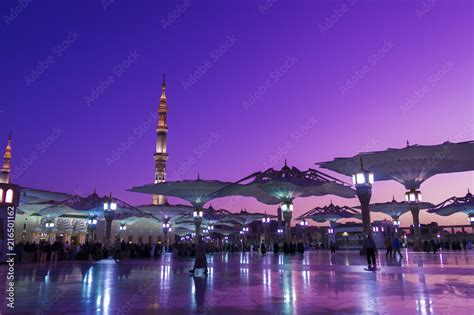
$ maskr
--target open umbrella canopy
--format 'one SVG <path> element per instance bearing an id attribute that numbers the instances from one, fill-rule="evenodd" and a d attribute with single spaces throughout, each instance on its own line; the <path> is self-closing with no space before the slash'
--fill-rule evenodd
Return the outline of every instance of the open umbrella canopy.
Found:
<path id="1" fill-rule="evenodd" d="M 73 195 L 71 194 L 59 192 L 55 192 L 43 190 L 21 187 L 20 192 L 20 205 L 29 204 L 39 203 L 52 202 L 59 202 L 73 197 Z"/>
<path id="2" fill-rule="evenodd" d="M 351 218 L 355 217 L 358 213 L 355 209 L 345 206 L 340 206 L 334 205 L 331 201 L 330 205 L 322 207 L 316 207 L 312 209 L 304 214 L 298 217 L 297 220 L 311 219 L 314 221 L 322 223 L 327 221 L 334 222 L 340 219 L 345 218 Z"/>
<path id="3" fill-rule="evenodd" d="M 337 158 L 332 161 L 317 163 L 323 168 L 332 170 L 345 175 L 350 176 L 360 171 L 361 167 L 361 156 L 362 158 L 364 167 L 374 173 L 374 179 L 379 181 L 388 180 L 394 180 L 404 185 L 408 190 L 417 189 L 424 181 L 433 176 L 438 174 L 469 171 L 474 170 L 474 141 L 456 143 L 447 142 L 437 145 L 408 145 L 404 148 L 398 149 L 390 148 L 383 151 L 378 151 L 362 153 L 352 157 L 344 158 Z"/>
<path id="4" fill-rule="evenodd" d="M 272 202 L 273 198 L 259 191 L 254 191 L 248 187 L 244 187 L 241 185 L 228 182 L 223 182 L 215 180 L 203 180 L 199 178 L 196 180 L 186 180 L 145 185 L 140 187 L 133 187 L 130 191 L 157 195 L 161 195 L 177 197 L 185 200 L 191 203 L 194 207 L 199 208 L 203 207 L 208 202 L 216 198 L 240 195 L 241 196 L 253 197 L 262 202 Z"/>
<path id="5" fill-rule="evenodd" d="M 230 211 L 223 209 L 214 209 L 212 206 L 204 210 L 203 213 L 202 222 L 203 226 L 215 225 L 216 224 L 221 224 L 221 220 L 232 215 Z M 191 225 L 194 226 L 194 222 L 193 213 L 191 212 L 178 218 L 177 218 L 175 222 L 177 226 Z M 222 222 L 223 225 L 226 222 Z"/>
<path id="6" fill-rule="evenodd" d="M 244 186 L 251 187 L 255 187 L 261 190 L 277 199 L 278 203 L 290 201 L 297 197 L 319 196 L 328 194 L 332 194 L 347 198 L 351 198 L 355 196 L 355 192 L 351 187 L 336 179 L 335 178 L 313 169 L 309 169 L 306 171 L 301 171 L 295 167 L 288 167 L 285 160 L 285 165 L 281 170 L 277 170 L 270 168 L 263 172 L 258 172 L 248 177 L 252 181 Z"/>
<path id="7" fill-rule="evenodd" d="M 266 217 L 271 218 L 276 218 L 276 216 L 272 215 L 268 215 L 264 213 L 255 213 L 247 212 L 247 210 L 242 210 L 238 213 L 233 213 L 229 216 L 220 220 L 220 223 L 226 222 L 245 226 Z"/>
<path id="8" fill-rule="evenodd" d="M 162 222 L 167 220 L 172 223 L 177 219 L 183 216 L 187 215 L 192 214 L 194 208 L 188 205 L 175 205 L 166 204 L 162 205 L 142 205 L 135 207 L 144 212 L 152 215 L 158 219 Z"/>
<path id="9" fill-rule="evenodd" d="M 380 212 L 388 215 L 395 219 L 399 217 L 406 212 L 410 211 L 410 203 L 406 201 L 397 202 L 394 197 L 393 200 L 389 202 L 369 204 L 369 210 L 375 212 Z M 428 209 L 433 207 L 433 204 L 426 202 L 418 202 L 417 205 L 420 209 Z M 361 206 L 357 206 L 356 209 L 361 209 Z"/>
<path id="10" fill-rule="evenodd" d="M 60 202 L 68 199 L 73 197 L 73 195 L 65 193 L 48 191 L 22 187 L 20 191 L 20 201 L 19 206 L 17 210 L 19 214 L 28 214 L 26 215 L 38 214 L 42 209 L 47 208 Z"/>
<path id="11" fill-rule="evenodd" d="M 116 198 L 111 198 L 107 196 L 101 197 L 94 192 L 90 195 L 86 197 L 76 196 L 45 208 L 39 211 L 39 214 L 43 216 L 56 217 L 66 214 L 79 214 L 103 218 L 104 216 L 104 203 L 112 201 L 118 205 L 115 211 L 115 219 L 119 220 L 134 216 L 139 217 L 147 217 L 151 219 L 157 219 L 152 216 Z"/>
<path id="12" fill-rule="evenodd" d="M 468 193 L 463 197 L 452 197 L 437 205 L 427 212 L 434 213 L 444 216 L 448 216 L 460 212 L 464 213 L 470 216 L 474 216 L 474 197 L 468 189 Z"/>

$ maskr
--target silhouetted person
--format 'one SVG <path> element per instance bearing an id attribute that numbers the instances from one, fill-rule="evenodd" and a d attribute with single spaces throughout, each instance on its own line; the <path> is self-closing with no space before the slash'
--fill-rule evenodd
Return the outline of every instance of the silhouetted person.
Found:
<path id="1" fill-rule="evenodd" d="M 368 235 L 366 239 L 364 241 L 364 247 L 366 251 L 367 258 L 368 264 L 368 269 L 375 269 L 376 267 L 376 256 L 375 258 L 376 245 L 374 241 L 371 236 L 372 235 Z"/>
<path id="2" fill-rule="evenodd" d="M 300 241 L 297 245 L 297 249 L 300 254 L 304 254 L 304 244 L 301 242 Z"/>
<path id="3" fill-rule="evenodd" d="M 195 246 L 195 259 L 194 268 L 189 271 L 193 273 L 197 269 L 205 268 L 204 273 L 206 276 L 208 272 L 207 268 L 206 247 L 201 235 L 197 235 L 197 242 Z"/>
<path id="4" fill-rule="evenodd" d="M 264 243 L 265 242 L 262 242 L 260 248 L 262 255 L 265 255 L 267 251 L 266 247 Z"/>
<path id="5" fill-rule="evenodd" d="M 336 252 L 336 245 L 335 243 L 331 241 L 330 244 L 330 248 L 331 254 L 335 254 Z"/>
<path id="6" fill-rule="evenodd" d="M 389 237 L 385 241 L 386 253 L 386 257 L 392 257 L 393 251 L 392 242 Z"/>
<path id="7" fill-rule="evenodd" d="M 401 245 L 401 244 L 398 238 L 396 237 L 395 237 L 392 242 L 393 254 L 394 258 L 397 253 L 399 254 L 401 258 L 403 257 L 400 251 Z"/>
<path id="8" fill-rule="evenodd" d="M 276 255 L 279 251 L 279 246 L 277 242 L 276 241 L 273 245 L 273 251 Z"/>
<path id="9" fill-rule="evenodd" d="M 289 254 L 290 252 L 290 248 L 287 242 L 284 242 L 283 249 L 284 254 Z"/>

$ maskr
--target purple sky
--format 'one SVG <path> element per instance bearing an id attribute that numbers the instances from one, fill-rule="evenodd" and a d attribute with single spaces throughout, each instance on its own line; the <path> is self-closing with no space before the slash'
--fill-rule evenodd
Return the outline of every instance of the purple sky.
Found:
<path id="1" fill-rule="evenodd" d="M 2 149 L 11 128 L 13 132 L 13 182 L 30 187 L 87 194 L 96 187 L 100 194 L 110 193 L 131 203 L 148 203 L 151 197 L 124 191 L 130 187 L 152 182 L 154 174 L 155 114 L 159 101 L 162 72 L 167 73 L 169 114 L 168 123 L 168 180 L 196 178 L 198 171 L 205 179 L 237 180 L 255 171 L 272 166 L 281 167 L 286 156 L 290 165 L 305 169 L 317 162 L 366 151 L 405 146 L 407 139 L 413 144 L 435 144 L 447 141 L 461 141 L 474 139 L 473 84 L 473 5 L 471 1 L 440 1 L 432 5 L 416 1 L 302 1 L 220 1 L 145 1 L 139 5 L 134 1 L 76 1 L 75 6 L 62 1 L 50 1 L 47 6 L 35 1 L 19 7 L 17 1 L 8 0 L 0 3 L 2 19 L 0 29 L 2 63 L 0 105 Z M 464 195 L 469 187 L 474 190 L 473 172 L 461 174 L 441 175 L 428 180 L 422 187 L 425 200 L 437 203 L 453 195 Z M 403 197 L 404 186 L 394 183 L 376 183 L 372 200 L 378 202 Z M 358 205 L 358 201 L 329 197 L 300 199 L 295 202 L 297 215 L 331 200 L 339 204 Z M 229 208 L 275 212 L 275 207 L 266 207 L 250 199 L 240 199 Z M 467 216 L 460 214 L 439 221 L 445 223 L 467 223 Z M 422 224 L 440 217 L 422 214 Z M 410 215 L 401 217 L 402 225 L 411 223 Z M 213 203 L 222 206 L 230 204 L 228 199 Z"/>

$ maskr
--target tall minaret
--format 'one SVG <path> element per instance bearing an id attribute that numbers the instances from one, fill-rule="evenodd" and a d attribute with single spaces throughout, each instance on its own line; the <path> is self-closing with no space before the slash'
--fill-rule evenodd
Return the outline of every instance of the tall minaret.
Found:
<path id="1" fill-rule="evenodd" d="M 166 94 L 166 87 L 165 76 L 163 73 L 162 92 L 160 99 L 160 103 L 158 109 L 157 139 L 156 150 L 154 155 L 155 163 L 155 183 L 161 183 L 166 181 L 166 164 L 168 159 L 167 148 L 167 133 L 168 129 L 167 124 L 167 114 L 168 110 Z M 158 195 L 153 195 L 153 205 L 159 205 L 166 204 L 167 202 L 166 196 Z"/>
<path id="2" fill-rule="evenodd" d="M 1 174 L 0 181 L 0 183 L 9 183 L 10 165 L 10 161 L 12 156 L 11 151 L 11 146 L 12 134 L 10 130 L 10 132 L 7 146 L 6 147 L 4 157 Z"/>

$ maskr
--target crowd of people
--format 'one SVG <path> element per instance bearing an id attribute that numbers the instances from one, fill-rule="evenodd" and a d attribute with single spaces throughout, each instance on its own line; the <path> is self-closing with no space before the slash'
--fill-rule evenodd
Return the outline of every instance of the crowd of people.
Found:
<path id="1" fill-rule="evenodd" d="M 116 261 L 120 261 L 132 258 L 159 258 L 163 251 L 172 252 L 175 257 L 196 257 L 196 244 L 190 240 L 183 242 L 176 242 L 168 247 L 159 242 L 151 244 L 126 242 L 117 238 L 112 246 L 106 246 L 100 242 L 86 242 L 82 244 L 72 244 L 58 240 L 53 243 L 43 240 L 38 243 L 21 241 L 15 245 L 16 261 L 26 263 L 35 262 L 79 260 L 86 261 L 94 261 L 106 258 L 113 257 Z M 246 242 L 206 242 L 202 240 L 205 244 L 205 253 L 228 252 L 260 252 L 264 254 L 270 251 L 276 254 L 281 253 L 288 255 L 303 254 L 306 249 L 327 249 L 323 246 L 312 246 L 306 245 L 302 242 L 282 243 L 275 242 L 271 244 L 254 244 Z M 465 250 L 472 249 L 472 242 L 464 240 L 462 242 L 456 241 L 449 242 L 433 239 L 423 241 L 423 250 L 428 253 L 443 250 Z M 386 258 L 403 257 L 400 250 L 404 245 L 397 236 L 385 239 Z M 363 247 L 365 253 L 369 248 L 368 264 L 370 268 L 375 266 L 375 243 L 371 238 L 364 240 Z M 336 251 L 336 243 L 332 242 L 328 246 L 333 255 Z M 374 247 L 374 254 L 371 253 Z"/>

